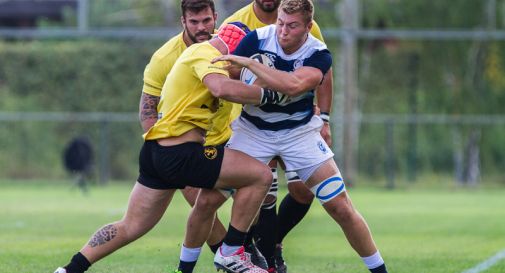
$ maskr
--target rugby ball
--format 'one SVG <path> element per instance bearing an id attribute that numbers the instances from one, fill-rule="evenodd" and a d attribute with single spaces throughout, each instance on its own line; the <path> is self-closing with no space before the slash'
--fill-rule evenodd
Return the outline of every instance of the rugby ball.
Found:
<path id="1" fill-rule="evenodd" d="M 245 67 L 241 69 L 240 78 L 241 81 L 249 85 L 253 85 L 257 78 L 257 77 L 254 73 L 247 68 L 245 68 Z M 270 58 L 263 54 L 257 53 L 249 57 L 260 63 L 268 66 L 271 68 L 275 68 L 274 64 Z"/>

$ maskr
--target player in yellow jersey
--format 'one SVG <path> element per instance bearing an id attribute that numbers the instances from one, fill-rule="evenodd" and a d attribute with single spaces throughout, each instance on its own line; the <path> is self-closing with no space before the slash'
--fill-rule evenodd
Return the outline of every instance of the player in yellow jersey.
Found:
<path id="1" fill-rule="evenodd" d="M 277 160 L 270 162 L 274 179 L 272 186 L 262 206 L 257 224 L 253 225 L 250 236 L 247 237 L 249 241 L 254 234 L 259 249 L 267 260 L 269 268 L 276 268 L 279 273 L 287 273 L 287 268 L 282 255 L 282 242 L 285 236 L 301 221 L 308 211 L 312 203 L 314 196 L 307 186 L 303 184 L 296 172 L 285 172 L 289 193 L 285 196 L 280 205 L 278 214 L 276 209 L 278 184 L 277 179 Z M 223 24 L 231 22 L 239 22 L 247 26 L 251 31 L 272 24 L 276 23 L 280 0 L 255 0 L 224 20 Z M 333 86 L 331 68 L 326 74 L 321 85 L 317 89 L 317 104 L 320 109 L 321 117 L 324 122 L 321 131 L 321 135 L 328 145 L 331 145 L 331 138 L 329 118 L 332 102 L 332 92 Z M 324 41 L 319 27 L 314 20 L 310 32 L 319 41 Z M 242 106 L 235 103 L 231 119 L 234 120 L 240 113 Z M 190 221 L 200 221 L 200 216 L 190 215 Z M 205 209 L 196 209 L 195 213 L 205 214 Z M 253 244 L 247 241 L 246 245 Z"/>
<path id="2" fill-rule="evenodd" d="M 215 29 L 217 16 L 213 0 L 183 0 L 181 3 L 181 22 L 183 27 L 183 31 L 171 39 L 155 52 L 152 57 L 144 72 L 144 83 L 139 106 L 139 116 L 142 128 L 146 133 L 154 124 L 158 118 L 158 113 L 157 109 L 161 94 L 162 88 L 169 73 L 177 59 L 188 46 L 209 40 Z M 221 242 L 226 232 L 225 228 L 216 215 L 216 219 L 207 243 L 214 254 Z M 230 137 L 231 132 L 218 132 L 212 131 L 206 140 L 208 145 L 219 145 L 225 143 Z M 194 205 L 199 189 L 191 187 L 187 187 L 181 190 L 184 197 L 191 206 Z"/>
<path id="3" fill-rule="evenodd" d="M 57 273 L 83 273 L 94 263 L 147 233 L 161 218 L 171 201 L 175 191 L 189 185 L 207 190 L 218 189 L 237 189 L 234 195 L 230 224 L 222 245 L 217 252 L 214 261 L 215 267 L 231 272 L 268 273 L 267 271 L 253 265 L 244 251 L 243 244 L 249 228 L 271 184 L 272 176 L 268 167 L 244 153 L 219 146 L 204 146 L 206 133 L 212 128 L 215 114 L 221 105 L 221 101 L 225 99 L 236 103 L 260 105 L 285 103 L 288 96 L 281 96 L 276 92 L 230 79 L 223 64 L 211 64 L 211 60 L 223 54 L 229 54 L 246 33 L 234 25 L 228 25 L 220 29 L 216 38 L 209 41 L 195 44 L 186 49 L 176 61 L 164 84 L 159 105 L 159 119 L 144 135 L 145 141 L 139 155 L 139 176 L 130 196 L 128 208 L 123 219 L 106 225 L 98 230 L 65 268 L 57 268 Z"/>

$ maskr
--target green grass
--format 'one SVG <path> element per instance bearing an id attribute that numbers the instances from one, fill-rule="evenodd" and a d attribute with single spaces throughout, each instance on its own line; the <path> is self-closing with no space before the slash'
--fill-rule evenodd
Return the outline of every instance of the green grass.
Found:
<path id="1" fill-rule="evenodd" d="M 424 189 L 412 190 L 404 189 L 393 191 L 357 188 L 350 191 L 355 205 L 368 221 L 381 252 L 391 272 L 404 273 L 440 273 L 461 272 L 485 260 L 505 248 L 505 189 L 446 189 L 441 191 Z M 131 184 L 114 184 L 104 187 L 93 187 L 88 197 L 64 184 L 1 182 L 0 187 L 0 272 L 52 272 L 56 267 L 66 264 L 71 256 L 85 244 L 93 232 L 104 224 L 121 218 L 127 203 Z M 318 204 L 314 204 L 306 218 L 285 240 L 285 256 L 291 273 L 314 272 L 332 273 L 337 272 L 368 272 L 360 260 L 347 243 L 339 227 L 329 218 Z M 147 235 L 94 265 L 89 272 L 166 272 L 177 265 L 180 245 L 189 208 L 178 193 L 161 222 Z M 195 272 L 214 272 L 211 252 L 205 247 Z M 485 272 L 490 273 L 505 272 L 505 261 L 503 260 Z M 220 211 L 220 216 L 227 224 L 230 210 L 230 201 Z"/>

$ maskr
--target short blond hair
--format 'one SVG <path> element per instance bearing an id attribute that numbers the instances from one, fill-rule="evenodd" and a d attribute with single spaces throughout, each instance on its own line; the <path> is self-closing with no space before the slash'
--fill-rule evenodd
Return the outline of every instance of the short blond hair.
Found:
<path id="1" fill-rule="evenodd" d="M 307 24 L 311 22 L 312 22 L 314 14 L 314 6 L 311 0 L 282 0 L 280 4 L 279 9 L 280 9 L 287 14 L 293 14 L 299 12 L 301 12 Z"/>

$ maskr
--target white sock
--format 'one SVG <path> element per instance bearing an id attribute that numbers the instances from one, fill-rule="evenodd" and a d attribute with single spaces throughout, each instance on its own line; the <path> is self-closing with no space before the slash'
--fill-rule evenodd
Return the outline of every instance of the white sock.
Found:
<path id="1" fill-rule="evenodd" d="M 188 248 L 183 245 L 181 248 L 180 259 L 181 261 L 188 262 L 192 262 L 197 261 L 201 252 L 202 247 L 196 248 Z"/>
<path id="2" fill-rule="evenodd" d="M 223 243 L 220 248 L 221 254 L 224 256 L 229 256 L 235 253 L 241 246 L 230 246 L 224 243 Z"/>
<path id="3" fill-rule="evenodd" d="M 368 269 L 372 269 L 376 268 L 380 266 L 385 263 L 384 262 L 383 259 L 380 254 L 378 250 L 376 253 L 368 257 L 361 257 L 363 261 L 368 268 Z"/>

